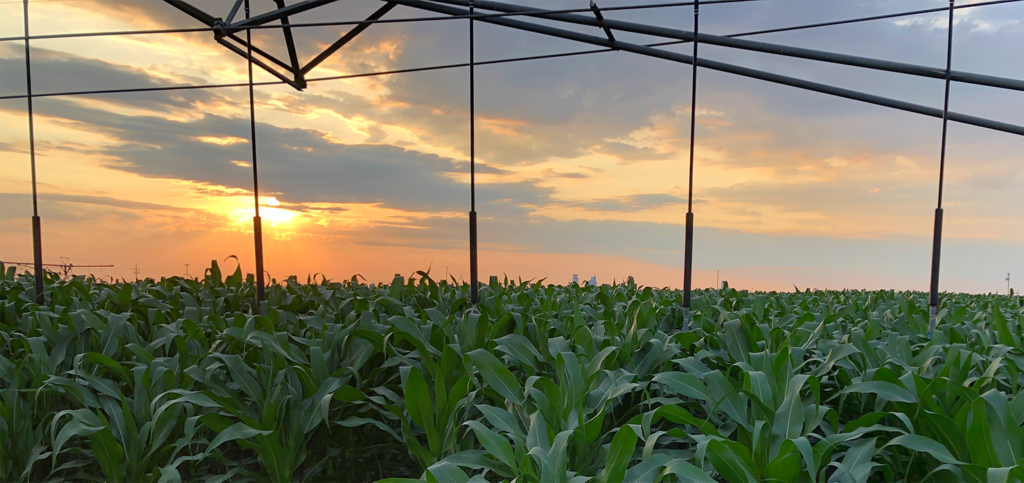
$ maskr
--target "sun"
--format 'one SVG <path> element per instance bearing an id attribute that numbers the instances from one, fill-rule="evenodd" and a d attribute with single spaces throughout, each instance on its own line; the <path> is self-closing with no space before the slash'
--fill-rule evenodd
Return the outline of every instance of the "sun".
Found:
<path id="1" fill-rule="evenodd" d="M 268 206 L 280 206 L 281 202 L 275 198 L 277 197 L 269 197 L 266 202 Z"/>
<path id="2" fill-rule="evenodd" d="M 275 227 L 282 228 L 290 226 L 298 214 L 291 210 L 269 207 L 260 211 L 261 217 L 268 222 L 271 227 Z"/>

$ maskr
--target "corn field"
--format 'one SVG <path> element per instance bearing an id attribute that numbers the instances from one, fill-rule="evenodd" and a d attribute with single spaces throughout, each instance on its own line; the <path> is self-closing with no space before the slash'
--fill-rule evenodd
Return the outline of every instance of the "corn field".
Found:
<path id="1" fill-rule="evenodd" d="M 636 482 L 822 482 L 1015 481 L 1024 478 L 1024 395 L 1019 380 L 1024 361 L 1024 311 L 1020 297 L 944 294 L 937 330 L 929 340 L 927 294 L 918 292 L 818 291 L 754 293 L 732 289 L 694 291 L 694 322 L 684 331 L 680 291 L 637 286 L 633 281 L 607 286 L 558 286 L 506 280 L 482 287 L 478 306 L 468 305 L 468 286 L 421 273 L 389 285 L 290 279 L 268 286 L 267 301 L 257 306 L 253 279 L 238 269 L 226 276 L 215 262 L 202 278 L 110 283 L 88 278 L 47 278 L 47 307 L 35 305 L 32 275 L 3 267 L 0 283 L 0 481 L 221 481 Z"/>

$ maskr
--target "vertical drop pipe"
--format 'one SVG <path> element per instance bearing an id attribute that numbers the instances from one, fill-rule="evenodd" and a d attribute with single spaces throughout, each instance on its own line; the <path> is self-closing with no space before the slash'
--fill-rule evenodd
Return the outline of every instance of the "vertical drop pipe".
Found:
<path id="1" fill-rule="evenodd" d="M 469 88 L 470 96 L 470 154 L 471 208 L 469 215 L 470 266 L 470 295 L 472 304 L 476 305 L 479 297 L 478 288 L 477 241 L 477 216 L 475 208 L 475 70 L 474 47 L 474 19 L 470 18 L 469 39 L 469 51 L 470 63 L 469 68 L 470 84 Z M 472 16 L 474 9 L 473 0 L 469 0 L 469 11 Z"/>
<path id="2" fill-rule="evenodd" d="M 249 98 L 251 133 L 252 164 L 255 208 L 255 215 L 253 219 L 254 227 L 254 235 L 256 270 L 257 302 L 262 302 L 265 298 L 262 228 L 261 218 L 259 212 L 260 207 L 259 198 L 259 189 L 257 163 L 256 132 L 254 101 L 253 71 L 252 66 L 251 29 L 246 29 Z M 250 13 L 249 0 L 245 0 L 245 15 L 248 20 Z"/>
<path id="3" fill-rule="evenodd" d="M 41 232 L 41 219 L 38 212 L 36 164 L 34 141 L 34 127 L 33 104 L 29 37 L 29 15 L 28 0 L 23 0 L 24 14 L 25 47 L 26 84 L 27 94 L 27 109 L 29 132 L 30 156 L 33 212 L 32 220 L 34 263 L 34 275 L 36 303 L 40 305 L 45 305 L 45 291 L 44 284 L 45 272 L 43 268 Z"/>
<path id="4" fill-rule="evenodd" d="M 695 130 L 696 97 L 697 91 L 697 69 L 698 47 L 697 35 L 699 31 L 699 0 L 694 1 L 694 29 L 691 102 L 691 119 L 688 188 L 688 210 L 686 216 L 684 259 L 683 301 L 684 315 L 684 322 L 683 331 L 688 330 L 692 317 L 690 307 L 692 280 L 692 261 L 693 227 L 694 222 L 692 209 L 694 164 Z"/>
<path id="5" fill-rule="evenodd" d="M 947 52 L 944 101 L 940 155 L 940 164 L 938 188 L 938 199 L 934 217 L 933 244 L 929 301 L 930 309 L 930 317 L 927 335 L 929 340 L 935 328 L 939 305 L 939 277 L 942 225 L 943 217 L 942 202 L 945 156 L 946 146 L 949 97 L 954 15 L 954 0 L 949 0 Z"/>

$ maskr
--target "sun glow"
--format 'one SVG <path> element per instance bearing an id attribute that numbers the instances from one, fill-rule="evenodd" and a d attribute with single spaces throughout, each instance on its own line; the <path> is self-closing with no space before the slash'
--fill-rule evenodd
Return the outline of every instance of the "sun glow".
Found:
<path id="1" fill-rule="evenodd" d="M 240 229 L 244 231 L 252 230 L 254 210 L 253 212 L 252 198 L 247 196 L 227 196 L 214 198 L 215 203 L 206 204 L 205 208 L 212 213 L 221 213 L 231 222 L 232 230 Z M 277 231 L 290 232 L 296 230 L 305 218 L 300 211 L 281 207 L 281 203 L 275 198 L 261 198 L 259 213 L 262 220 L 264 229 L 273 228 Z"/>
<path id="2" fill-rule="evenodd" d="M 205 143 L 219 145 L 234 145 L 248 142 L 247 139 L 231 136 L 218 137 L 216 136 L 199 136 L 194 138 Z"/>
<path id="3" fill-rule="evenodd" d="M 292 226 L 299 213 L 290 210 L 279 208 L 268 207 L 260 210 L 261 218 L 266 221 L 268 225 L 272 227 L 285 228 Z"/>

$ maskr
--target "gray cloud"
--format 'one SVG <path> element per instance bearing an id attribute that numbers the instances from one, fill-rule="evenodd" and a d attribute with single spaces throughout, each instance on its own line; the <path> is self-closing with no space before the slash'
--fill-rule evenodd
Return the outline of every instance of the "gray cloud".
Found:
<path id="1" fill-rule="evenodd" d="M 258 123 L 257 140 L 262 192 L 279 194 L 284 202 L 344 202 L 381 203 L 390 207 L 413 211 L 446 210 L 462 211 L 468 208 L 468 185 L 455 180 L 454 176 L 468 174 L 467 163 L 388 145 L 353 145 L 332 143 L 319 131 L 284 128 Z M 196 121 L 175 121 L 153 116 L 129 116 L 87 108 L 64 100 L 50 99 L 37 105 L 38 115 L 56 117 L 74 121 L 78 129 L 110 135 L 120 140 L 117 144 L 104 146 L 99 152 L 120 159 L 108 167 L 151 177 L 180 179 L 251 190 L 251 172 L 231 161 L 250 162 L 248 143 L 223 145 L 204 142 L 197 136 L 248 138 L 249 120 L 223 117 L 209 114 Z M 553 190 L 524 181 L 478 184 L 478 202 L 521 213 L 519 205 L 546 205 Z M 499 169 L 480 165 L 480 172 L 502 173 Z"/>
<path id="2" fill-rule="evenodd" d="M 100 205 L 136 210 L 148 210 L 169 211 L 184 212 L 193 210 L 161 204 L 117 199 L 112 197 L 102 196 L 77 195 L 54 193 L 41 193 L 37 195 L 39 199 L 51 201 Z M 14 195 L 11 193 L 1 193 L 4 195 Z"/>
<path id="3" fill-rule="evenodd" d="M 165 80 L 150 75 L 141 69 L 76 56 L 43 48 L 32 47 L 33 94 L 98 90 L 166 87 L 173 85 Z M 215 90 L 197 90 L 157 91 L 137 93 L 93 94 L 87 98 L 127 107 L 165 110 L 173 108 L 182 109 L 192 109 L 197 101 L 209 104 L 225 100 Z M 24 49 L 18 49 L 10 42 L 0 43 L 0 95 L 26 95 Z M 204 83 L 201 79 L 192 78 L 195 83 Z"/>
<path id="4" fill-rule="evenodd" d="M 619 142 L 608 142 L 594 147 L 593 151 L 598 153 L 605 154 L 616 157 L 623 163 L 672 159 L 679 155 L 675 153 L 663 153 L 649 147 L 637 147 L 632 145 Z"/>
<path id="5" fill-rule="evenodd" d="M 835 213 L 849 213 L 856 210 L 872 210 L 884 208 L 891 212 L 895 210 L 924 212 L 934 202 L 935 182 L 897 183 L 857 179 L 836 183 L 809 182 L 781 184 L 777 183 L 755 182 L 742 183 L 723 188 L 709 188 L 702 190 L 702 194 L 716 199 L 748 204 L 757 207 L 775 207 L 787 212 L 819 212 L 826 210 Z"/>
<path id="6" fill-rule="evenodd" d="M 561 172 L 553 169 L 549 169 L 544 172 L 544 177 L 551 177 L 567 179 L 585 179 L 591 177 L 588 174 L 579 172 Z"/>
<path id="7" fill-rule="evenodd" d="M 686 199 L 667 194 L 638 194 L 615 198 L 610 198 L 571 202 L 565 205 L 572 207 L 577 207 L 592 211 L 615 212 L 629 213 L 679 204 L 686 204 Z M 695 200 L 697 204 L 704 200 Z"/>
<path id="8" fill-rule="evenodd" d="M 134 211 L 142 210 L 181 214 L 194 211 L 161 204 L 123 200 L 102 196 L 74 195 L 54 193 L 40 193 L 37 195 L 40 206 L 40 212 L 47 220 L 66 221 L 89 221 L 113 214 L 124 220 L 139 220 L 144 216 Z M 6 220 L 5 224 L 15 220 L 28 220 L 32 213 L 32 201 L 31 194 L 1 192 L 0 203 L 3 207 L 0 211 L 0 219 Z"/>

